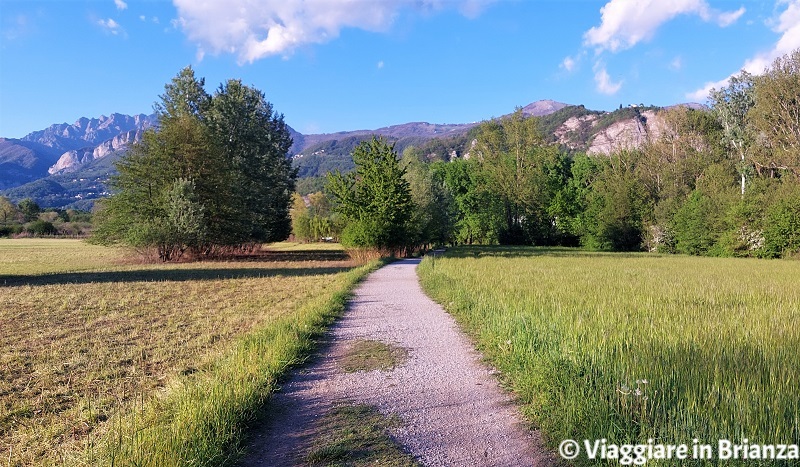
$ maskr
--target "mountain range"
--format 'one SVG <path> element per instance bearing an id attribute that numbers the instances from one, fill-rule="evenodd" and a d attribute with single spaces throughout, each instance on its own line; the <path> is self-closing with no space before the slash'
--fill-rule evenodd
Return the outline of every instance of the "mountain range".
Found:
<path id="1" fill-rule="evenodd" d="M 43 130 L 35 131 L 19 139 L 0 138 L 0 193 L 16 201 L 28 197 L 47 207 L 89 209 L 96 199 L 108 195 L 108 181 L 115 171 L 114 164 L 131 144 L 141 139 L 143 131 L 158 124 L 155 115 L 126 115 L 116 113 L 98 118 L 82 118 L 71 124 L 54 124 Z M 394 142 L 398 152 L 409 146 L 419 147 L 428 159 L 449 160 L 453 157 L 467 157 L 472 138 L 471 132 L 479 123 L 445 124 L 414 122 L 375 129 L 304 135 L 290 128 L 293 144 L 290 153 L 301 177 L 316 176 L 337 168 L 347 170 L 352 167 L 351 151 L 359 142 L 374 135 L 380 135 Z M 540 100 L 522 108 L 523 115 L 540 117 L 541 129 L 551 140 L 571 150 L 605 153 L 620 145 L 638 145 L 651 133 L 658 131 L 658 109 L 632 106 L 613 112 L 594 111 L 550 100 Z M 697 108 L 696 104 L 681 104 Z"/>

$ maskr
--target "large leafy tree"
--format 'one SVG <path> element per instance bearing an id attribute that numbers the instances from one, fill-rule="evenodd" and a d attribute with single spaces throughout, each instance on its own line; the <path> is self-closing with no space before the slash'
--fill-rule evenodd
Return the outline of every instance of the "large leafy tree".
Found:
<path id="1" fill-rule="evenodd" d="M 452 200 L 452 207 L 454 211 L 452 223 L 452 237 L 455 242 L 470 244 L 492 244 L 497 243 L 504 223 L 502 202 L 486 188 L 487 184 L 483 178 L 477 160 L 454 159 L 450 162 L 434 162 L 431 169 L 433 180 L 441 181 L 447 193 L 447 197 Z"/>
<path id="2" fill-rule="evenodd" d="M 24 222 L 30 222 L 36 220 L 41 210 L 40 206 L 31 198 L 25 198 L 19 202 L 17 208 L 22 215 Z"/>
<path id="3" fill-rule="evenodd" d="M 405 149 L 401 163 L 402 162 L 406 170 L 406 179 L 409 184 L 412 200 L 415 208 L 411 223 L 412 223 L 414 243 L 422 245 L 442 245 L 452 243 L 456 213 L 453 198 L 446 188 L 442 177 L 438 176 L 431 168 L 430 164 L 424 162 L 418 149 L 412 146 Z"/>
<path id="4" fill-rule="evenodd" d="M 719 89 L 712 89 L 709 96 L 709 100 L 711 104 L 713 113 L 722 126 L 723 132 L 723 141 L 732 151 L 739 162 L 737 167 L 740 175 L 740 189 L 742 196 L 745 192 L 747 177 L 752 172 L 750 164 L 745 160 L 754 138 L 747 123 L 747 114 L 754 105 L 754 99 L 753 76 L 745 71 L 741 71 L 738 75 L 732 76 L 729 80 L 728 85 Z"/>
<path id="5" fill-rule="evenodd" d="M 396 253 L 413 246 L 410 231 L 410 223 L 414 210 L 409 184 L 405 177 L 406 170 L 400 165 L 395 148 L 380 137 L 362 142 L 355 149 L 352 156 L 356 167 L 354 171 L 347 174 L 336 173 L 328 175 L 327 191 L 331 193 L 336 203 L 334 209 L 345 217 L 347 224 L 342 234 L 342 243 L 348 247 L 381 249 Z"/>
<path id="6" fill-rule="evenodd" d="M 291 232 L 289 209 L 296 173 L 287 154 L 293 142 L 282 115 L 275 113 L 263 93 L 256 89 L 244 85 L 238 80 L 230 80 L 217 90 L 212 100 L 206 121 L 212 138 L 220 147 L 225 166 L 229 172 L 232 184 L 225 194 L 230 212 L 225 218 L 225 231 L 218 234 L 226 244 L 237 244 L 249 242 L 267 242 L 285 239 Z"/>
<path id="7" fill-rule="evenodd" d="M 762 75 L 754 78 L 754 104 L 748 113 L 748 117 L 760 139 L 759 150 L 754 155 L 754 160 L 757 170 L 761 173 L 767 171 L 771 177 L 781 172 L 787 172 L 800 179 L 800 48 L 790 54 L 777 58 L 769 69 Z"/>
<path id="8" fill-rule="evenodd" d="M 297 193 L 293 193 L 291 214 L 292 224 L 292 230 L 296 240 L 305 242 L 310 241 L 318 241 L 328 238 L 334 238 L 338 239 L 341 233 L 341 228 L 337 214 L 331 212 L 330 201 L 324 192 L 311 193 L 304 197 Z"/>
<path id="9" fill-rule="evenodd" d="M 224 86 L 212 97 L 205 92 L 203 79 L 196 78 L 191 67 L 186 67 L 167 86 L 155 108 L 159 121 L 158 128 L 147 131 L 142 138 L 117 165 L 119 174 L 112 183 L 116 193 L 100 205 L 94 241 L 107 244 L 122 244 L 144 249 L 155 248 L 161 260 L 171 260 L 189 248 L 199 254 L 208 254 L 218 250 L 286 238 L 289 230 L 288 204 L 294 181 L 294 173 L 286 156 L 291 139 L 281 116 L 275 114 L 260 92 L 234 81 Z"/>
<path id="10" fill-rule="evenodd" d="M 600 168 L 591 185 L 591 192 L 587 195 L 586 210 L 583 216 L 586 223 L 586 231 L 580 242 L 592 249 L 615 250 L 639 250 L 644 242 L 645 227 L 652 212 L 652 199 L 644 183 L 636 174 L 639 164 L 643 157 L 642 152 L 625 150 L 612 154 L 609 158 L 599 162 Z"/>
<path id="11" fill-rule="evenodd" d="M 15 220 L 18 214 L 17 208 L 13 204 L 10 199 L 4 196 L 0 196 L 0 223 L 9 223 Z"/>
<path id="12" fill-rule="evenodd" d="M 526 118 L 520 108 L 507 119 L 484 122 L 479 128 L 475 146 L 470 152 L 479 162 L 478 166 L 485 184 L 483 188 L 498 198 L 503 206 L 504 227 L 500 233 L 500 243 L 522 243 L 547 244 L 553 241 L 553 222 L 548 213 L 548 208 L 560 181 L 558 153 L 555 147 L 545 143 L 539 131 L 538 121 L 534 118 Z"/>

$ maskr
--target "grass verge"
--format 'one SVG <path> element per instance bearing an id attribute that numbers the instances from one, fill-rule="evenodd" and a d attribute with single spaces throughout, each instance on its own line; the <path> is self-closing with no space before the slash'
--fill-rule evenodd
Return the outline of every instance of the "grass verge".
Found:
<path id="1" fill-rule="evenodd" d="M 341 466 L 357 466 L 378 465 L 388 467 L 409 467 L 418 465 L 411 456 L 403 451 L 400 445 L 389 436 L 388 430 L 400 422 L 394 417 L 387 417 L 379 413 L 375 408 L 365 405 L 342 405 L 332 409 L 323 418 L 316 429 L 320 434 L 314 440 L 313 445 L 305 457 L 309 465 Z"/>
<path id="2" fill-rule="evenodd" d="M 800 443 L 800 359 L 796 358 L 800 342 L 800 262 L 601 253 L 529 248 L 457 248 L 434 260 L 426 257 L 418 269 L 424 289 L 456 317 L 517 395 L 525 415 L 542 429 L 554 447 L 564 439 L 606 439 L 609 444 L 645 443 L 652 438 L 656 443 L 693 445 L 694 440 L 716 446 L 720 438 L 739 443 L 746 437 L 752 444 Z M 673 465 L 689 462 L 672 460 Z M 590 463 L 585 457 L 577 463 Z"/>
<path id="3" fill-rule="evenodd" d="M 349 345 L 344 354 L 339 359 L 339 364 L 345 373 L 351 373 L 361 371 L 371 371 L 376 370 L 385 371 L 390 370 L 402 364 L 406 360 L 408 355 L 406 350 L 400 347 L 373 340 L 356 340 Z"/>

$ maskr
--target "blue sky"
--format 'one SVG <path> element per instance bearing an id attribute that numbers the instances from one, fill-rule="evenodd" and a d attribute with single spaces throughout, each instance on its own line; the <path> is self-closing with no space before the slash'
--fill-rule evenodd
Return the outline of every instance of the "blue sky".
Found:
<path id="1" fill-rule="evenodd" d="M 667 105 L 690 101 L 704 102 L 707 90 L 743 68 L 758 74 L 775 58 L 800 46 L 800 0 L 740 1 L 690 0 L 463 0 L 162 0 L 107 0 L 79 1 L 0 0 L 0 137 L 20 137 L 53 124 L 114 113 L 150 113 L 165 84 L 185 65 L 192 65 L 211 93 L 222 81 L 235 77 L 262 90 L 290 126 L 303 133 L 371 129 L 404 122 L 461 123 L 488 119 L 540 99 L 551 99 L 603 111 L 632 103 Z"/>

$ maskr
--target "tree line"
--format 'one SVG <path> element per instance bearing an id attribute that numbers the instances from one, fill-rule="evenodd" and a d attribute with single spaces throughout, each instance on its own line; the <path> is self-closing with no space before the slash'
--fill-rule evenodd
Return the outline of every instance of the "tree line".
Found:
<path id="1" fill-rule="evenodd" d="M 710 111 L 679 107 L 661 110 L 660 123 L 646 143 L 636 148 L 621 148 L 608 155 L 571 154 L 546 141 L 538 118 L 525 118 L 520 109 L 508 118 L 481 123 L 467 158 L 427 163 L 423 154 L 412 147 L 405 150 L 401 159 L 386 141 L 376 139 L 362 143 L 352 155 L 357 168 L 349 174 L 331 174 L 324 192 L 316 193 L 310 203 L 295 201 L 295 234 L 302 239 L 318 236 L 340 236 L 345 245 L 408 251 L 434 244 L 514 244 L 578 246 L 597 250 L 630 251 L 642 250 L 703 255 L 775 257 L 800 254 L 800 69 L 800 50 L 776 60 L 760 77 L 743 72 L 731 78 L 727 86 L 710 93 Z M 321 229 L 304 228 L 313 224 Z"/>
<path id="2" fill-rule="evenodd" d="M 156 109 L 161 124 L 148 132 L 117 165 L 119 174 L 112 182 L 116 194 L 99 204 L 94 241 L 156 250 L 161 260 L 175 259 L 186 252 L 203 256 L 247 250 L 266 242 L 285 239 L 292 231 L 299 241 L 337 239 L 349 248 L 369 249 L 390 254 L 406 254 L 440 244 L 509 244 L 578 246 L 597 250 L 630 251 L 642 250 L 703 255 L 775 257 L 798 255 L 800 245 L 800 50 L 776 60 L 760 77 L 743 72 L 731 78 L 727 86 L 710 93 L 710 111 L 679 107 L 661 110 L 657 122 L 650 122 L 651 137 L 637 148 L 622 147 L 608 155 L 572 153 L 545 138 L 546 120 L 525 117 L 520 109 L 508 117 L 484 122 L 474 130 L 468 152 L 450 161 L 429 162 L 424 150 L 407 146 L 401 157 L 390 142 L 378 137 L 358 144 L 352 154 L 355 170 L 344 174 L 338 171 L 313 184 L 324 189 L 303 197 L 294 192 L 296 175 L 287 153 L 292 143 L 288 128 L 259 90 L 230 79 L 210 95 L 190 67 L 181 71 L 167 86 Z"/>
<path id="3" fill-rule="evenodd" d="M 24 198 L 15 204 L 8 197 L 0 196 L 0 237 L 41 237 L 50 236 L 73 237 L 83 237 L 88 236 L 91 230 L 91 212 L 72 209 L 41 208 L 32 198 Z"/>

